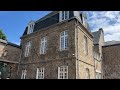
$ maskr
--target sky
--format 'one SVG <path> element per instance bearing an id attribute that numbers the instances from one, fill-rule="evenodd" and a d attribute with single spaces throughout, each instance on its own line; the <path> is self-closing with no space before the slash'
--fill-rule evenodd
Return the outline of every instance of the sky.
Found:
<path id="1" fill-rule="evenodd" d="M 19 45 L 20 43 L 20 38 L 24 32 L 25 29 L 29 22 L 32 20 L 36 21 L 37 20 L 48 14 L 51 11 L 0 11 L 0 29 L 2 29 L 5 34 L 6 34 L 7 38 L 8 41 Z M 87 20 L 90 26 L 91 30 L 91 32 L 97 31 L 99 28 L 103 28 L 104 32 L 105 37 L 104 35 L 105 41 L 117 40 L 116 41 L 120 40 L 120 12 L 118 11 L 85 11 L 87 15 Z"/>
<path id="2" fill-rule="evenodd" d="M 51 11 L 0 11 L 0 29 L 2 29 L 3 33 L 7 36 L 7 40 L 10 42 L 20 45 L 20 38 L 24 32 L 25 29 L 28 24 L 31 20 L 35 20 L 34 21 L 38 20 L 49 13 Z"/>

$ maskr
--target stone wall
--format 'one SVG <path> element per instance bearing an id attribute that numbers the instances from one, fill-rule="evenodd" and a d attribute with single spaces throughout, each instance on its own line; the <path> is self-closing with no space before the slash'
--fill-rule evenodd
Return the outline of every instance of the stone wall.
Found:
<path id="1" fill-rule="evenodd" d="M 103 75 L 104 77 L 102 78 L 107 79 L 120 79 L 120 45 L 114 45 L 112 46 L 104 46 L 103 49 Z"/>

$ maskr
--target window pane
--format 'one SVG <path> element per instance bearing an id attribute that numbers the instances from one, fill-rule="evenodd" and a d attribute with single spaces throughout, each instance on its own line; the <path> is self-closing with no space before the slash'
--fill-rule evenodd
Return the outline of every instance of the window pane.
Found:
<path id="1" fill-rule="evenodd" d="M 61 70 L 57 72 L 59 72 L 58 75 L 59 73 L 59 78 L 62 79 L 67 79 L 68 74 L 68 70 L 67 66 L 61 66 L 60 69 L 57 70 Z"/>
<path id="2" fill-rule="evenodd" d="M 41 54 L 44 54 L 46 51 L 47 45 L 47 41 L 46 37 L 42 37 L 41 40 Z"/>
<path id="3" fill-rule="evenodd" d="M 68 11 L 65 11 L 65 19 L 68 19 Z"/>
<path id="4" fill-rule="evenodd" d="M 36 68 L 38 69 L 37 72 L 38 70 L 37 74 L 39 75 L 37 75 L 38 77 L 36 78 L 40 79 L 44 79 L 44 68 Z"/>
<path id="5" fill-rule="evenodd" d="M 62 20 L 64 20 L 64 11 L 62 11 Z"/>

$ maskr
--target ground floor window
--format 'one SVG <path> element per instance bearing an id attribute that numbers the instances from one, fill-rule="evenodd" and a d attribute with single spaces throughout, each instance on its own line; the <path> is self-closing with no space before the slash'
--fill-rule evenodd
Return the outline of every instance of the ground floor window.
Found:
<path id="1" fill-rule="evenodd" d="M 96 79 L 102 79 L 102 77 L 101 73 L 96 72 Z"/>
<path id="2" fill-rule="evenodd" d="M 27 71 L 28 70 L 22 70 L 21 80 L 22 79 L 26 79 Z"/>
<path id="3" fill-rule="evenodd" d="M 68 79 L 68 66 L 61 66 L 59 67 L 58 68 L 58 79 Z"/>
<path id="4" fill-rule="evenodd" d="M 90 71 L 87 67 L 86 70 L 86 79 L 90 79 Z"/>
<path id="5" fill-rule="evenodd" d="M 44 79 L 44 68 L 37 68 L 36 80 L 37 79 Z"/>

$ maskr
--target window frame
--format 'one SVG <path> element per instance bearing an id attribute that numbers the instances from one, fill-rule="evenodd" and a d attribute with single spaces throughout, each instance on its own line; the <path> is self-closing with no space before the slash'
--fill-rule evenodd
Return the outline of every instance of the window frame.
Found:
<path id="1" fill-rule="evenodd" d="M 59 14 L 59 22 L 69 19 L 69 16 L 70 12 L 68 11 L 60 11 Z M 67 15 L 67 19 L 66 17 Z"/>
<path id="2" fill-rule="evenodd" d="M 39 68 L 37 68 L 36 79 L 44 79 L 44 77 L 45 68 L 43 67 Z M 39 76 L 41 77 L 43 77 L 43 78 L 39 78 Z M 43 75 L 44 76 L 41 76 L 39 75 Z"/>
<path id="3" fill-rule="evenodd" d="M 25 48 L 25 52 L 24 56 L 27 57 L 28 57 L 30 53 L 31 43 L 30 41 L 26 43 Z"/>
<path id="4" fill-rule="evenodd" d="M 35 24 L 33 22 L 28 25 L 27 34 L 29 34 L 33 33 L 34 27 Z"/>
<path id="5" fill-rule="evenodd" d="M 60 66 L 60 67 L 58 67 L 58 79 L 68 79 L 68 66 Z M 66 78 L 65 78 L 65 74 L 66 74 Z M 61 71 L 61 68 L 62 68 L 62 71 Z M 64 78 L 61 78 L 61 76 Z M 65 69 L 67 70 L 65 71 Z M 60 76 L 61 75 L 61 76 Z M 63 75 L 63 76 L 62 75 Z"/>
<path id="6" fill-rule="evenodd" d="M 26 79 L 27 75 L 27 70 L 25 69 L 26 70 L 22 70 L 21 80 L 22 79 Z"/>
<path id="7" fill-rule="evenodd" d="M 48 37 L 44 36 L 42 37 L 41 38 L 41 43 L 40 50 L 40 54 L 45 54 L 47 50 L 47 38 Z"/>
<path id="8" fill-rule="evenodd" d="M 69 44 L 69 39 L 68 30 L 64 30 L 66 31 L 62 31 L 60 34 L 60 51 L 67 50 L 68 50 Z M 66 33 L 67 31 L 67 35 Z M 63 32 L 63 36 L 62 35 Z M 63 41 L 62 39 L 63 38 Z M 66 38 L 67 38 L 68 39 L 66 39 Z M 67 43 L 66 41 L 67 40 Z M 62 46 L 63 46 L 63 47 L 62 48 Z"/>

